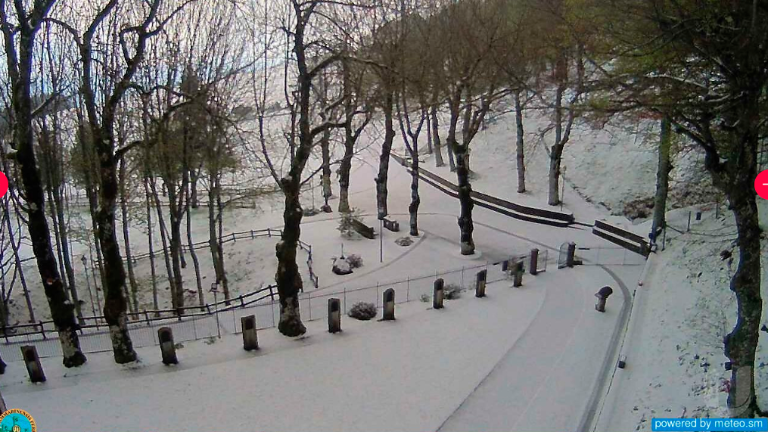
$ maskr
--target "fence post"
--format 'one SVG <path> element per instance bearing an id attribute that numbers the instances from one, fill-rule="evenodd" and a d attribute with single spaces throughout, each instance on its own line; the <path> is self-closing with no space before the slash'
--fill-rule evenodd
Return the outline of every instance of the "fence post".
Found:
<path id="1" fill-rule="evenodd" d="M 41 330 L 41 333 L 43 337 L 43 339 L 47 339 L 45 332 L 44 325 L 42 321 L 39 321 Z"/>
<path id="2" fill-rule="evenodd" d="M 250 231 L 251 235 L 251 239 L 252 239 L 256 238 L 254 236 L 254 231 L 252 230 Z"/>
<path id="3" fill-rule="evenodd" d="M 244 308 L 245 307 L 244 300 L 242 294 L 239 297 L 239 299 L 241 303 L 241 308 Z"/>
<path id="4" fill-rule="evenodd" d="M 236 243 L 236 238 L 235 233 L 232 233 L 233 244 L 234 243 Z"/>
<path id="5" fill-rule="evenodd" d="M 147 309 L 144 309 L 144 313 L 147 324 L 150 325 L 150 321 L 149 316 L 146 310 Z"/>

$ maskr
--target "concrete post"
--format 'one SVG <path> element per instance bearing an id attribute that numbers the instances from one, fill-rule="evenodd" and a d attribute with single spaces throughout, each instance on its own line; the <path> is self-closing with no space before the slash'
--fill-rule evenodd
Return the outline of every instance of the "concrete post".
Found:
<path id="1" fill-rule="evenodd" d="M 483 270 L 478 272 L 476 276 L 476 290 L 475 297 L 480 298 L 485 297 L 485 292 L 487 276 L 487 270 Z"/>
<path id="2" fill-rule="evenodd" d="M 248 351 L 255 350 L 259 349 L 258 342 L 256 319 L 255 315 L 250 315 L 241 317 L 241 327 L 242 331 L 243 343 L 244 350 Z"/>
<path id="3" fill-rule="evenodd" d="M 613 290 L 609 286 L 605 286 L 598 291 L 595 295 L 598 299 L 594 309 L 599 312 L 605 312 L 606 301 L 608 297 L 612 294 Z"/>
<path id="4" fill-rule="evenodd" d="M 32 383 L 45 382 L 46 378 L 35 346 L 22 346 L 21 348 L 22 354 L 30 379 Z"/>
<path id="5" fill-rule="evenodd" d="M 393 288 L 389 288 L 383 292 L 383 321 L 391 320 L 395 320 L 395 292 Z"/>
<path id="6" fill-rule="evenodd" d="M 516 287 L 520 287 L 523 285 L 522 280 L 523 282 L 524 269 L 522 265 L 522 262 L 520 262 L 521 266 L 515 270 L 514 277 L 513 286 Z"/>
<path id="7" fill-rule="evenodd" d="M 441 278 L 439 278 L 434 281 L 433 302 L 433 309 L 443 309 L 444 291 L 444 280 Z"/>
<path id="8" fill-rule="evenodd" d="M 530 255 L 530 262 L 529 271 L 531 275 L 537 275 L 538 271 L 538 261 L 539 249 L 535 248 L 531 250 Z"/>
<path id="9" fill-rule="evenodd" d="M 328 301 L 328 332 L 333 333 L 341 332 L 341 304 L 339 298 L 329 298 Z"/>
<path id="10" fill-rule="evenodd" d="M 566 262 L 566 266 L 571 268 L 574 267 L 575 258 L 576 244 L 573 242 L 568 243 Z"/>
<path id="11" fill-rule="evenodd" d="M 158 338 L 160 342 L 160 345 L 162 357 L 162 362 L 166 365 L 174 364 L 178 364 L 178 360 L 176 354 L 174 342 L 173 340 L 172 329 L 168 327 L 163 327 L 158 330 Z"/>

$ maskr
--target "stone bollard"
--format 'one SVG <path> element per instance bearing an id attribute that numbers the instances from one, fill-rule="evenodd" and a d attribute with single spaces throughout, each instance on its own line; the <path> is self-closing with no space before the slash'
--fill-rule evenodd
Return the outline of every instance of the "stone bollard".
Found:
<path id="1" fill-rule="evenodd" d="M 530 262 L 529 271 L 531 275 L 537 275 L 538 271 L 538 263 L 539 249 L 535 248 L 531 250 L 530 255 Z"/>
<path id="2" fill-rule="evenodd" d="M 329 298 L 328 301 L 328 329 L 329 333 L 334 333 L 341 332 L 341 321 L 340 300 L 337 298 Z"/>
<path id="3" fill-rule="evenodd" d="M 566 261 L 566 266 L 571 268 L 574 267 L 575 261 L 575 257 L 576 245 L 574 242 L 570 242 L 569 244 L 568 242 Z"/>
<path id="4" fill-rule="evenodd" d="M 433 302 L 433 309 L 443 309 L 444 293 L 444 280 L 441 278 L 439 278 L 434 281 Z"/>
<path id="5" fill-rule="evenodd" d="M 476 276 L 476 290 L 475 297 L 480 298 L 485 297 L 485 292 L 487 276 L 487 270 L 483 270 L 478 272 Z"/>
<path id="6" fill-rule="evenodd" d="M 174 364 L 178 364 L 178 361 L 175 349 L 172 332 L 171 328 L 167 327 L 163 327 L 158 330 L 158 336 L 160 343 L 161 352 L 162 356 L 162 362 L 166 365 Z"/>
<path id="7" fill-rule="evenodd" d="M 395 292 L 393 288 L 389 288 L 383 292 L 383 320 L 386 321 L 391 320 L 395 320 Z"/>
<path id="8" fill-rule="evenodd" d="M 612 294 L 613 290 L 609 286 L 605 286 L 598 291 L 595 295 L 598 299 L 594 309 L 600 312 L 605 312 L 605 307 L 607 298 Z"/>
<path id="9" fill-rule="evenodd" d="M 514 271 L 513 276 L 514 274 L 513 286 L 516 287 L 520 287 L 522 286 L 523 276 L 525 272 L 524 266 L 522 261 L 518 261 L 513 269 Z"/>
<path id="10" fill-rule="evenodd" d="M 29 376 L 32 383 L 45 382 L 46 378 L 35 346 L 22 346 L 21 349 L 23 358 L 26 365 Z"/>
<path id="11" fill-rule="evenodd" d="M 243 346 L 245 351 L 257 350 L 259 349 L 258 342 L 256 319 L 255 315 L 250 315 L 241 317 L 241 325 L 243 340 Z"/>

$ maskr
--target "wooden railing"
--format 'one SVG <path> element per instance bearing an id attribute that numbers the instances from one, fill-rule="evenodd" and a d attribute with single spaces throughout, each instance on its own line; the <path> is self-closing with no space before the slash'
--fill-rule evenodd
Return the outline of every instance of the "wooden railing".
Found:
<path id="1" fill-rule="evenodd" d="M 472 191 L 471 195 L 476 205 L 520 220 L 553 226 L 564 227 L 568 226 L 575 221 L 573 214 L 526 206 L 508 201 L 476 191 Z M 418 171 L 420 179 L 441 191 L 453 197 L 458 198 L 458 186 L 447 180 L 431 172 L 419 167 Z M 393 153 L 391 157 L 410 171 L 411 167 L 407 160 Z"/>

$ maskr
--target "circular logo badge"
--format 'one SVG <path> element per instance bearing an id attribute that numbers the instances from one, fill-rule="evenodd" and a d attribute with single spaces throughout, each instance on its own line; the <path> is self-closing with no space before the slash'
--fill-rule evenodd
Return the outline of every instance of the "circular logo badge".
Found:
<path id="1" fill-rule="evenodd" d="M 0 415 L 0 431 L 5 432 L 37 432 L 35 421 L 30 414 L 23 410 L 19 409 L 11 409 L 6 411 Z"/>
<path id="2" fill-rule="evenodd" d="M 1 172 L 0 173 L 0 198 L 2 198 L 6 193 L 8 189 L 8 180 L 6 176 Z"/>
<path id="3" fill-rule="evenodd" d="M 754 185 L 755 189 L 758 195 L 764 199 L 768 200 L 768 170 L 765 170 L 757 175 Z"/>

